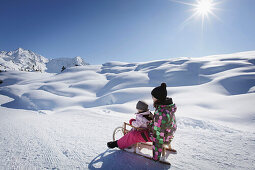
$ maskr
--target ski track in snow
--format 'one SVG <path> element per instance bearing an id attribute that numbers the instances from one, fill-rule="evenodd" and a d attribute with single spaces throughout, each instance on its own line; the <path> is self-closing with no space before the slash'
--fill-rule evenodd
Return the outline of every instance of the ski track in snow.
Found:
<path id="1" fill-rule="evenodd" d="M 106 142 L 112 140 L 112 133 L 114 128 L 121 125 L 121 121 L 129 119 L 129 115 L 123 115 L 115 116 L 110 113 L 100 112 L 89 112 L 78 110 L 72 110 L 50 115 L 37 113 L 30 111 L 22 111 L 14 109 L 5 108 L 1 108 L 0 141 L 0 159 L 0 169 L 94 169 L 159 169 L 238 169 L 252 169 L 255 162 L 255 153 L 250 151 L 255 151 L 255 135 L 248 132 L 244 132 L 222 127 L 218 129 L 206 128 L 211 126 L 204 126 L 194 127 L 186 122 L 192 121 L 188 118 L 179 118 L 178 129 L 173 142 L 173 146 L 179 153 L 170 155 L 168 159 L 172 165 L 171 167 L 157 163 L 135 155 L 117 149 L 109 150 L 106 146 Z"/>

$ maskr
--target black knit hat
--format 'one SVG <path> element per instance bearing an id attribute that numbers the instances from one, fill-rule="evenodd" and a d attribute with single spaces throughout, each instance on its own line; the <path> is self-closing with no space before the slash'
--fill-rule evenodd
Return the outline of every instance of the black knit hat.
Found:
<path id="1" fill-rule="evenodd" d="M 166 99 L 167 95 L 166 84 L 164 83 L 162 83 L 161 86 L 156 87 L 151 91 L 151 95 L 157 99 L 161 101 L 164 101 Z"/>

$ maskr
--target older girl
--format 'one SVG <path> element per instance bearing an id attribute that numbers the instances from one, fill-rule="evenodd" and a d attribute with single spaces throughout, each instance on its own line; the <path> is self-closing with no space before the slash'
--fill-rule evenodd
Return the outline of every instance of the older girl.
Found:
<path id="1" fill-rule="evenodd" d="M 155 109 L 154 116 L 153 120 L 150 125 L 151 129 L 151 139 L 153 143 L 153 158 L 156 162 L 160 159 L 162 151 L 163 144 L 167 143 L 169 145 L 173 137 L 173 135 L 177 128 L 175 114 L 177 108 L 176 107 L 172 100 L 172 98 L 168 98 L 167 95 L 166 84 L 162 82 L 161 86 L 159 86 L 153 89 L 151 93 L 154 104 Z"/>

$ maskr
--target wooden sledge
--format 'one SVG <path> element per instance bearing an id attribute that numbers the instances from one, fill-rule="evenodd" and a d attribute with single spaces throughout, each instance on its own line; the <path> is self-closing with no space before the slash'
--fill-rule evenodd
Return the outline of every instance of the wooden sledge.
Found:
<path id="1" fill-rule="evenodd" d="M 143 157 L 149 159 L 153 160 L 151 156 L 152 155 L 144 154 L 140 151 L 146 149 L 151 151 L 152 154 L 152 146 L 153 146 L 152 142 L 145 142 L 147 143 L 139 142 L 141 143 L 136 143 L 136 144 L 129 148 L 125 149 L 124 150 L 128 152 L 134 153 Z M 127 128 L 134 128 L 137 130 L 144 130 L 144 128 L 137 128 L 125 122 L 124 121 L 123 127 L 119 127 L 115 128 L 114 132 L 113 133 L 113 141 L 117 140 L 129 132 L 132 129 L 128 130 Z M 170 143 L 167 143 L 163 144 L 161 160 L 160 158 L 159 162 L 164 164 L 171 165 L 170 163 L 166 161 L 166 159 L 169 155 L 170 154 L 175 154 L 177 153 L 176 150 L 172 149 Z"/>

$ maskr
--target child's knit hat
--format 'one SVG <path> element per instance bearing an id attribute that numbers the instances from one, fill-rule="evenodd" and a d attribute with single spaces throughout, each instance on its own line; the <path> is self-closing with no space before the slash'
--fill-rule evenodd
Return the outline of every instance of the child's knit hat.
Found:
<path id="1" fill-rule="evenodd" d="M 151 91 L 151 95 L 157 99 L 161 101 L 164 101 L 166 99 L 167 95 L 166 84 L 164 83 L 162 83 L 161 86 L 156 87 Z"/>
<path id="2" fill-rule="evenodd" d="M 147 111 L 148 109 L 148 104 L 147 104 L 143 101 L 138 101 L 137 106 L 136 104 L 136 109 L 144 111 Z"/>

